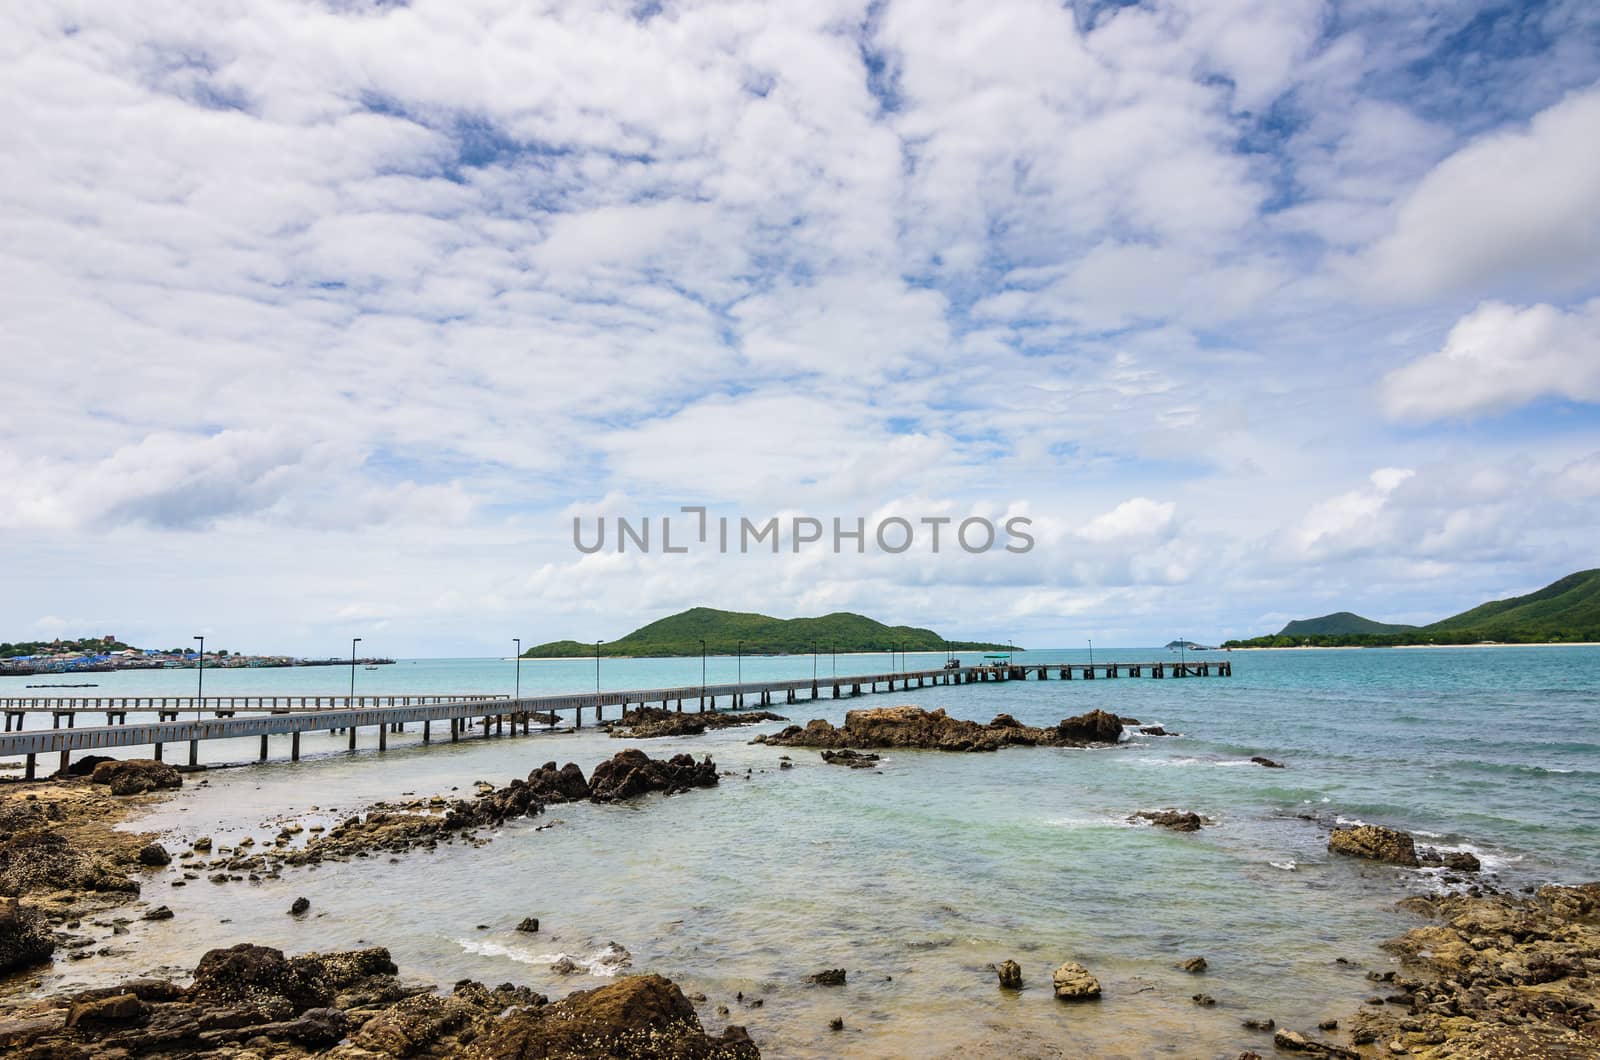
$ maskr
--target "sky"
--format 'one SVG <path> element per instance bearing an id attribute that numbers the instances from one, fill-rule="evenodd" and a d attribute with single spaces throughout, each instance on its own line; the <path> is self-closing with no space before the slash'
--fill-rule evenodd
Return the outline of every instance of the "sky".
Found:
<path id="1" fill-rule="evenodd" d="M 841 610 L 1019 646 L 1144 645 L 1271 633 L 1289 619 L 1348 609 L 1385 621 L 1426 622 L 1600 563 L 1600 9 L 1591 2 L 1157 0 L 1141 3 L 927 0 L 681 3 L 309 0 L 44 0 L 0 9 L 0 641 L 103 634 L 163 648 L 199 635 L 234 651 L 337 655 L 352 636 L 392 657 L 505 654 L 512 640 L 607 638 L 697 604 L 790 617 Z M 793 547 L 793 519 L 894 519 L 1029 519 L 1030 551 L 989 550 Z M 778 549 L 660 551 L 660 519 L 687 530 L 683 506 L 785 527 Z M 618 518 L 655 523 L 655 550 L 580 552 L 573 535 Z"/>

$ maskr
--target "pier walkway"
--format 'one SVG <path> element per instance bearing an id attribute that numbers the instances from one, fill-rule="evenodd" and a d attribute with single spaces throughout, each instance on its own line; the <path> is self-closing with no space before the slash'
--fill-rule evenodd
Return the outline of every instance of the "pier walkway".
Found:
<path id="1" fill-rule="evenodd" d="M 421 723 L 423 743 L 431 743 L 433 723 L 448 723 L 452 743 L 481 725 L 484 733 L 531 732 L 534 724 L 553 729 L 569 711 L 575 728 L 582 728 L 586 709 L 600 722 L 607 707 L 627 708 L 655 703 L 681 712 L 687 701 L 701 711 L 716 710 L 720 698 L 733 709 L 774 705 L 781 694 L 785 703 L 865 694 L 990 681 L 1099 679 L 1147 676 L 1153 678 L 1231 676 L 1231 660 L 1167 661 L 1139 663 L 1032 663 L 682 687 L 533 696 L 517 698 L 477 694 L 459 696 L 386 694 L 355 696 L 270 695 L 185 697 L 172 696 L 0 697 L 6 729 L 0 736 L 0 758 L 26 756 L 26 778 L 35 778 L 37 754 L 59 754 L 61 771 L 69 768 L 72 752 L 134 746 L 152 746 L 154 757 L 161 760 L 166 743 L 188 743 L 189 765 L 197 765 L 199 741 L 259 737 L 261 761 L 268 759 L 270 736 L 290 736 L 290 759 L 299 760 L 301 733 L 322 730 L 348 732 L 348 749 L 356 750 L 358 729 L 375 728 L 379 750 L 386 750 L 389 732 L 403 732 L 406 724 Z M 104 713 L 106 725 L 77 727 L 74 722 L 79 713 Z M 52 716 L 51 729 L 25 730 L 25 719 L 34 714 Z M 128 713 L 157 714 L 157 721 L 128 721 Z M 209 713 L 211 718 L 180 718 L 184 712 Z"/>

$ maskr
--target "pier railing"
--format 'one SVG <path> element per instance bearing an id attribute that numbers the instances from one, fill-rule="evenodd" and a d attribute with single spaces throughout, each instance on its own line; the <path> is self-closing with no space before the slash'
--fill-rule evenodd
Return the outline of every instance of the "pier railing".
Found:
<path id="1" fill-rule="evenodd" d="M 448 723 L 453 742 L 481 723 L 485 736 L 519 727 L 527 734 L 535 722 L 550 729 L 570 711 L 573 727 L 582 728 L 585 710 L 593 710 L 594 721 L 603 721 L 605 708 L 656 705 L 681 712 L 686 702 L 700 710 L 716 710 L 719 699 L 735 710 L 746 707 L 752 695 L 760 706 L 772 705 L 780 693 L 788 704 L 804 698 L 842 697 L 939 685 L 1017 680 L 1190 677 L 1231 676 L 1231 660 L 1137 663 L 1035 663 L 763 681 L 516 697 L 475 694 L 461 696 L 377 694 L 353 697 L 285 695 L 182 697 L 0 697 L 7 731 L 0 735 L 0 757 L 26 756 L 26 776 L 35 776 L 37 754 L 57 753 L 64 772 L 74 751 L 149 745 L 160 760 L 166 743 L 189 743 L 189 764 L 197 765 L 199 741 L 259 737 L 261 761 L 267 759 L 271 735 L 290 735 L 292 759 L 299 760 L 301 733 L 320 730 L 348 732 L 348 749 L 356 750 L 358 729 L 376 727 L 379 750 L 386 750 L 389 732 L 403 732 L 406 724 L 421 723 L 423 743 L 431 742 L 434 722 Z M 25 718 L 42 712 L 52 715 L 52 729 L 24 730 Z M 107 725 L 76 727 L 78 713 L 106 713 Z M 128 720 L 129 713 L 158 715 L 156 721 Z M 212 714 L 211 719 L 179 717 L 187 711 Z"/>

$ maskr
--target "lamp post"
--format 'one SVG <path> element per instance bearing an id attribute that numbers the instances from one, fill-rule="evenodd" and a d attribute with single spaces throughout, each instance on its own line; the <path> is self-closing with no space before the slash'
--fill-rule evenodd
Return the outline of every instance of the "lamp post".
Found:
<path id="1" fill-rule="evenodd" d="M 361 642 L 362 638 L 357 637 L 352 639 L 351 659 L 350 670 L 350 707 L 354 706 L 353 700 L 355 687 L 356 653 L 356 645 Z"/>
<path id="2" fill-rule="evenodd" d="M 830 652 L 832 667 L 832 675 L 835 679 L 837 677 L 836 648 L 836 644 L 830 644 Z"/>
<path id="3" fill-rule="evenodd" d="M 736 643 L 736 660 L 737 674 L 736 681 L 742 687 L 742 640 Z"/>
<path id="4" fill-rule="evenodd" d="M 595 643 L 595 684 L 596 694 L 598 697 L 600 690 L 600 647 L 604 640 L 597 640 Z"/>
<path id="5" fill-rule="evenodd" d="M 701 709 L 704 709 L 706 689 L 706 641 L 702 638 L 700 642 L 702 650 L 702 681 L 701 704 Z"/>
<path id="6" fill-rule="evenodd" d="M 812 646 L 813 662 L 813 681 L 814 687 L 817 680 L 817 646 L 814 641 Z"/>
<path id="7" fill-rule="evenodd" d="M 1093 649 L 1092 638 L 1088 639 L 1089 651 L 1089 664 L 1092 670 L 1093 664 Z"/>
<path id="8" fill-rule="evenodd" d="M 522 654 L 520 638 L 513 638 L 516 652 L 516 673 L 514 689 L 514 699 L 520 699 L 520 665 Z"/>
<path id="9" fill-rule="evenodd" d="M 203 697 L 204 640 L 204 636 L 198 635 L 192 638 L 199 642 L 199 652 L 197 660 L 197 686 L 196 709 L 196 721 L 200 720 Z"/>

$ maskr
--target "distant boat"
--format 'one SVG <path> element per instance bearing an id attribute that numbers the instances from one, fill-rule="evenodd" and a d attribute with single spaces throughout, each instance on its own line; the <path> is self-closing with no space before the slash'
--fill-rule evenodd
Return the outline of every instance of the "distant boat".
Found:
<path id="1" fill-rule="evenodd" d="M 367 663 L 364 668 L 370 671 L 374 671 L 379 668 L 377 664 L 373 663 Z"/>

